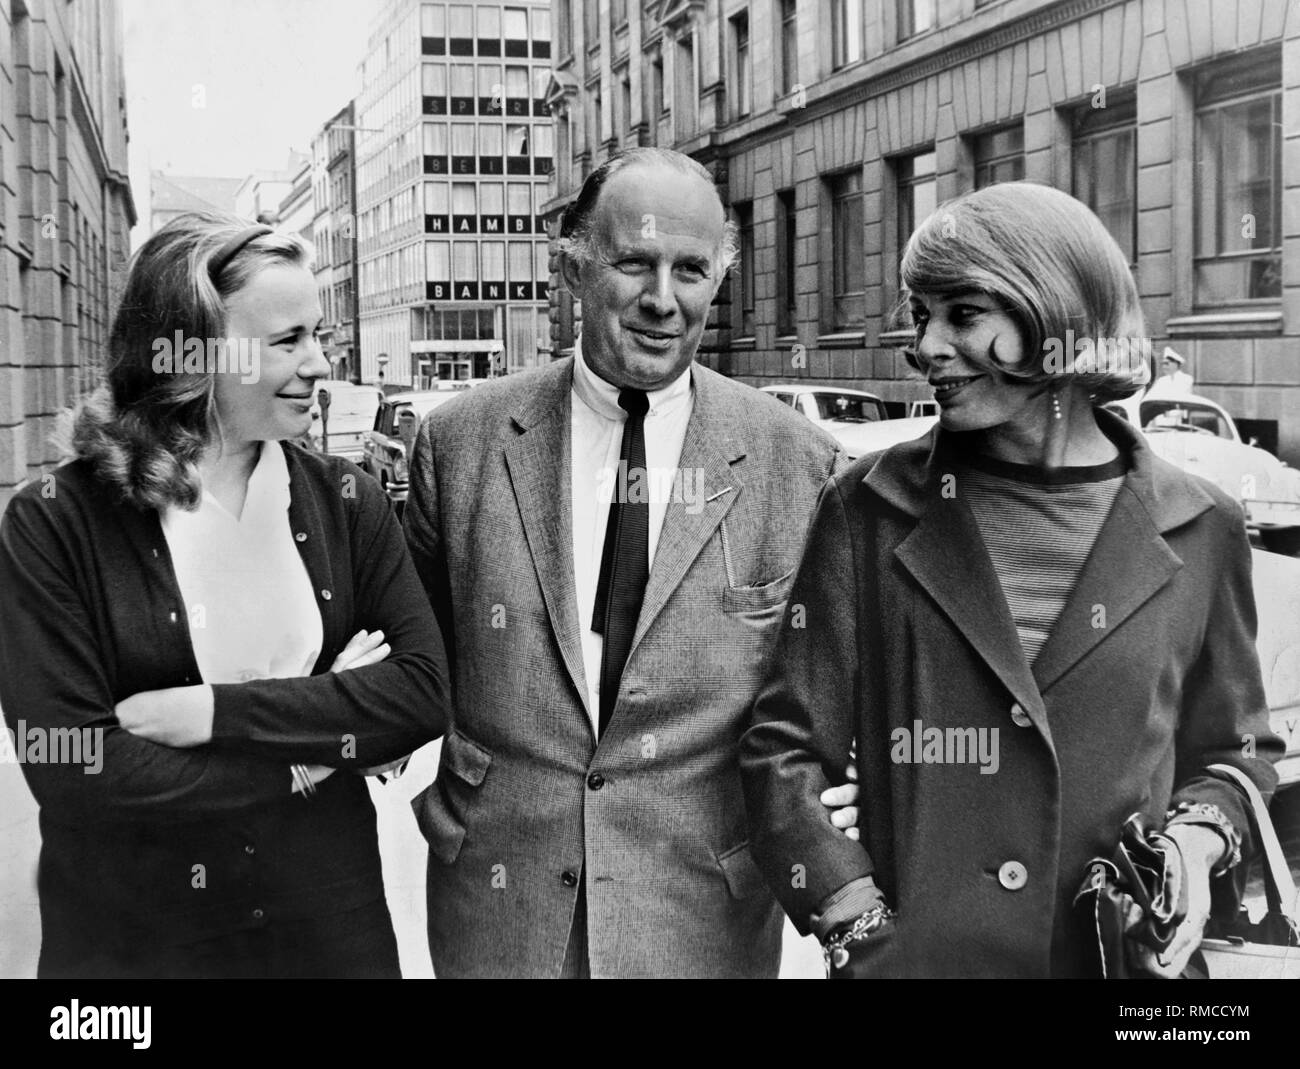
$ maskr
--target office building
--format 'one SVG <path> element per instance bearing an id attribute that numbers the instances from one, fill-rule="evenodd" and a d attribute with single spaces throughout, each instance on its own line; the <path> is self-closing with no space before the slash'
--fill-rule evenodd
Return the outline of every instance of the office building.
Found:
<path id="1" fill-rule="evenodd" d="M 702 359 L 753 384 L 808 379 L 864 388 L 899 403 L 928 396 L 899 352 L 911 337 L 897 317 L 899 256 L 913 225 L 938 203 L 989 182 L 1023 178 L 1064 188 L 1093 207 L 1132 261 L 1156 355 L 1168 344 L 1184 355 L 1199 392 L 1225 405 L 1248 434 L 1300 464 L 1300 20 L 1287 0 L 1213 4 L 1191 0 L 781 0 L 555 0 L 555 75 L 547 94 L 557 125 L 556 195 L 543 212 L 552 221 L 593 166 L 624 145 L 657 144 L 685 150 L 714 171 L 741 237 L 741 262 L 714 305 Z M 551 313 L 559 352 L 570 346 L 577 323 L 564 295 L 556 292 Z"/>
<path id="2" fill-rule="evenodd" d="M 356 180 L 361 379 L 368 382 L 420 386 L 437 379 L 481 378 L 550 360 L 547 308 L 549 265 L 540 208 L 548 198 L 553 155 L 552 124 L 542 98 L 550 75 L 550 8 L 546 0 L 462 3 L 422 3 L 417 0 L 390 0 L 377 17 L 363 66 L 362 91 L 357 101 Z"/>

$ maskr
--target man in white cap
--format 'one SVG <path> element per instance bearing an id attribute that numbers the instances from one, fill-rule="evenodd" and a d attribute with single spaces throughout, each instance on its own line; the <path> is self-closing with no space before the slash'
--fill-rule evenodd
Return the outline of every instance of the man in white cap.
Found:
<path id="1" fill-rule="evenodd" d="M 1162 370 L 1160 375 L 1151 386 L 1145 397 L 1151 398 L 1174 397 L 1184 397 L 1192 395 L 1194 381 L 1191 374 L 1182 369 L 1186 359 L 1170 347 L 1165 347 L 1162 356 Z"/>

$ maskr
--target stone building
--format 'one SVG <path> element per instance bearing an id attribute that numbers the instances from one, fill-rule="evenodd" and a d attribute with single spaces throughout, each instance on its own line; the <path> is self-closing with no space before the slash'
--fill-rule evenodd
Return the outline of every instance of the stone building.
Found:
<path id="1" fill-rule="evenodd" d="M 896 318 L 898 260 L 911 226 L 939 202 L 989 182 L 1021 178 L 1061 187 L 1093 206 L 1132 260 L 1156 354 L 1168 343 L 1185 356 L 1199 392 L 1225 405 L 1253 436 L 1300 464 L 1300 5 L 1283 0 L 698 0 L 555 0 L 555 73 L 547 96 L 557 122 L 556 195 L 544 208 L 551 223 L 591 168 L 622 146 L 657 143 L 691 153 L 715 173 L 741 234 L 742 262 L 716 303 L 702 359 L 755 385 L 800 378 L 857 386 L 899 403 L 928 396 L 899 353 L 909 337 Z M 552 328 L 558 352 L 571 346 L 575 320 L 564 295 L 552 287 Z"/>
<path id="2" fill-rule="evenodd" d="M 0 0 L 0 509 L 19 486 L 57 465 L 59 453 L 52 439 L 58 413 L 95 384 L 102 369 L 111 314 L 124 279 L 136 211 L 128 182 L 122 19 L 117 0 Z"/>

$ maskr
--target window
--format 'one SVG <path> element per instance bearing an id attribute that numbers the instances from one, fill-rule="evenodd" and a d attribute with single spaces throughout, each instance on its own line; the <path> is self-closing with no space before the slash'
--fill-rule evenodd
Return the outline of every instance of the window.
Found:
<path id="1" fill-rule="evenodd" d="M 936 0 L 897 0 L 898 38 L 901 41 L 933 29 L 936 21 Z"/>
<path id="2" fill-rule="evenodd" d="M 932 151 L 901 159 L 896 164 L 898 203 L 898 247 L 900 253 L 919 223 L 932 213 L 936 206 L 936 153 Z"/>
<path id="3" fill-rule="evenodd" d="M 861 0 L 832 0 L 831 5 L 832 65 L 835 70 L 862 59 L 862 13 Z"/>
<path id="4" fill-rule="evenodd" d="M 744 12 L 733 17 L 729 20 L 732 104 L 732 118 L 738 118 L 749 115 L 752 107 L 752 79 L 748 13 Z"/>
<path id="5" fill-rule="evenodd" d="M 796 331 L 796 282 L 797 254 L 796 204 L 794 189 L 777 193 L 777 330 L 780 335 L 793 335 Z"/>
<path id="6" fill-rule="evenodd" d="M 1261 63 L 1258 57 L 1249 57 L 1247 62 L 1215 68 L 1196 79 L 1196 151 L 1195 298 L 1197 306 L 1219 306 L 1247 300 L 1277 300 L 1281 295 L 1281 69 L 1278 57 Z"/>
<path id="7" fill-rule="evenodd" d="M 855 170 L 832 178 L 827 182 L 831 205 L 832 292 L 831 327 L 837 331 L 863 328 L 865 322 L 865 299 L 864 286 L 865 264 L 864 235 L 864 215 L 861 173 Z"/>
<path id="8" fill-rule="evenodd" d="M 478 56 L 499 56 L 501 48 L 501 10 L 493 4 L 479 6 L 477 10 L 477 20 Z"/>
<path id="9" fill-rule="evenodd" d="M 448 16 L 449 51 L 452 56 L 473 56 L 473 6 L 463 5 L 450 5 Z"/>
<path id="10" fill-rule="evenodd" d="M 502 82 L 502 67 L 494 63 L 480 63 L 477 68 L 478 106 L 479 114 L 500 118 L 505 106 L 503 91 L 506 87 Z"/>
<path id="11" fill-rule="evenodd" d="M 1000 182 L 1021 180 L 1024 176 L 1024 165 L 1023 150 L 1024 146 L 1023 125 L 1018 125 L 976 136 L 973 140 L 975 167 L 975 188 L 979 189 Z"/>
<path id="12" fill-rule="evenodd" d="M 651 104 L 656 120 L 670 110 L 670 102 L 665 93 L 664 68 L 662 54 L 657 54 L 654 59 L 652 65 L 651 90 Z"/>
<path id="13" fill-rule="evenodd" d="M 516 57 L 520 58 L 528 56 L 528 18 L 526 9 L 506 7 L 504 13 L 505 56 L 510 57 Z"/>
<path id="14" fill-rule="evenodd" d="M 798 25 L 796 0 L 779 0 L 780 4 L 780 83 L 782 95 L 791 93 L 798 82 Z"/>
<path id="15" fill-rule="evenodd" d="M 752 202 L 735 205 L 736 222 L 739 233 L 740 254 L 739 271 L 735 284 L 735 298 L 739 312 L 739 318 L 735 325 L 742 336 L 751 337 L 755 334 L 755 259 L 754 236 L 754 214 Z"/>
<path id="16" fill-rule="evenodd" d="M 611 0 L 611 26 L 616 29 L 627 23 L 627 0 Z"/>
<path id="17" fill-rule="evenodd" d="M 584 12 L 584 34 L 585 46 L 589 49 L 597 45 L 599 32 L 598 19 L 598 0 L 583 0 Z"/>
<path id="18" fill-rule="evenodd" d="M 453 242 L 453 276 L 457 282 L 476 282 L 478 278 L 478 266 L 477 245 L 473 242 Z"/>
<path id="19" fill-rule="evenodd" d="M 1101 108 L 1083 107 L 1075 113 L 1073 124 L 1073 195 L 1088 206 L 1100 219 L 1119 245 L 1129 263 L 1136 263 L 1136 107 L 1133 98 L 1122 101 L 1114 101 Z"/>
<path id="20" fill-rule="evenodd" d="M 616 132 L 616 136 L 621 146 L 627 147 L 635 143 L 631 136 L 632 118 L 632 100 L 630 74 L 625 72 L 620 81 L 620 104 L 621 114 L 618 118 L 618 128 Z"/>
<path id="21" fill-rule="evenodd" d="M 528 116 L 530 109 L 530 96 L 529 73 L 526 66 L 507 66 L 505 85 L 507 114 L 515 116 Z"/>
<path id="22" fill-rule="evenodd" d="M 693 137 L 696 131 L 696 111 L 699 93 L 696 84 L 694 34 L 687 34 L 678 40 L 677 49 L 675 79 L 678 94 L 676 110 L 678 125 L 675 138 L 679 141 Z"/>
<path id="23" fill-rule="evenodd" d="M 532 54 L 534 58 L 547 59 L 551 56 L 551 12 L 546 7 L 532 8 L 530 14 L 532 34 Z M 559 0 L 559 6 L 564 22 L 564 27 L 561 32 L 561 40 L 567 45 L 569 41 L 570 11 L 570 0 Z"/>

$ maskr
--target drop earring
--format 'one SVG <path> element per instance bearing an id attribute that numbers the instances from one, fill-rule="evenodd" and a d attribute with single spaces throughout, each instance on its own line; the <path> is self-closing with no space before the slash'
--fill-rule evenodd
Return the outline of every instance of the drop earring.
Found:
<path id="1" fill-rule="evenodd" d="M 1054 391 L 1051 395 L 1052 413 L 1054 418 L 1058 420 L 1062 419 L 1063 415 L 1059 398 L 1059 393 Z"/>

